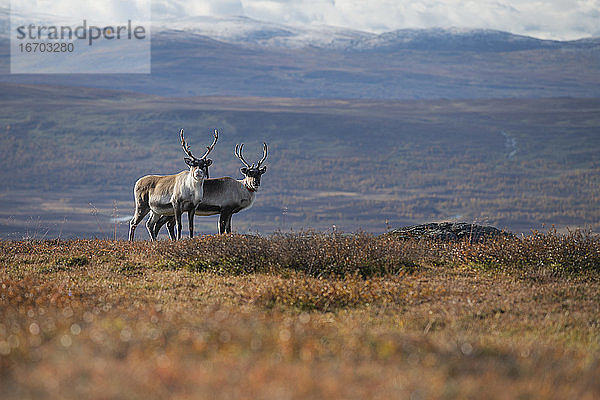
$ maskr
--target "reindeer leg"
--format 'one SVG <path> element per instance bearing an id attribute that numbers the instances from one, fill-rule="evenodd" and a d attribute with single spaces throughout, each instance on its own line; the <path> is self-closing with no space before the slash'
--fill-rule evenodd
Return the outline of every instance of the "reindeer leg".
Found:
<path id="1" fill-rule="evenodd" d="M 194 221 L 195 209 L 191 209 L 188 213 L 189 232 L 189 237 L 192 238 L 193 236 Z"/>
<path id="2" fill-rule="evenodd" d="M 182 235 L 182 220 L 181 222 L 182 215 L 181 206 L 177 203 L 173 205 L 174 208 L 175 220 L 177 232 L 176 240 L 177 240 L 181 239 Z"/>
<path id="3" fill-rule="evenodd" d="M 164 224 L 172 218 L 172 217 L 163 215 L 155 223 L 153 228 L 154 236 L 157 237 L 160 230 Z"/>
<path id="4" fill-rule="evenodd" d="M 169 236 L 171 240 L 175 240 L 175 221 L 174 217 L 169 217 L 167 220 L 167 227 L 169 234 Z"/>
<path id="5" fill-rule="evenodd" d="M 150 235 L 152 241 L 156 241 L 157 235 L 156 225 L 158 220 L 160 219 L 160 215 L 156 214 L 152 211 L 151 214 L 146 224 L 147 229 Z"/>
<path id="6" fill-rule="evenodd" d="M 129 238 L 129 242 L 134 240 L 134 236 L 135 230 L 137 226 L 140 223 L 150 210 L 149 206 L 144 207 L 137 204 L 136 205 L 136 209 L 134 215 L 134 216 L 130 222 Z"/>
<path id="7" fill-rule="evenodd" d="M 233 213 L 229 213 L 226 222 L 226 233 L 231 233 L 231 221 Z"/>
<path id="8" fill-rule="evenodd" d="M 232 213 L 231 209 L 222 209 L 221 212 L 219 219 L 219 233 L 221 234 L 230 233 L 231 231 L 231 218 L 233 213 Z"/>
<path id="9" fill-rule="evenodd" d="M 219 216 L 219 234 L 224 234 L 226 230 L 227 222 L 227 215 L 228 215 L 227 211 L 223 210 L 222 210 L 220 215 Z"/>
<path id="10" fill-rule="evenodd" d="M 161 228 L 164 223 L 163 220 L 164 216 L 161 216 L 154 224 L 154 225 L 152 228 L 152 230 L 154 237 L 158 237 L 158 233 L 159 233 Z"/>

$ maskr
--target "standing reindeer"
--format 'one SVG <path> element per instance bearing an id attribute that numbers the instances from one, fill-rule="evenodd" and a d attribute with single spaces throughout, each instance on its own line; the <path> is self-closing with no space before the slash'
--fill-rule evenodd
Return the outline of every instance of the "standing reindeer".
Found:
<path id="1" fill-rule="evenodd" d="M 152 241 L 157 239 L 152 228 L 161 216 L 172 216 L 177 228 L 177 239 L 181 238 L 182 225 L 181 218 L 183 212 L 187 212 L 189 221 L 189 235 L 193 238 L 193 219 L 194 211 L 203 198 L 203 184 L 208 175 L 208 167 L 212 164 L 212 160 L 206 158 L 214 147 L 218 139 L 218 132 L 214 130 L 214 140 L 202 157 L 198 158 L 193 155 L 184 137 L 184 132 L 182 128 L 180 132 L 181 143 L 184 153 L 188 156 L 183 159 L 189 167 L 189 171 L 183 171 L 177 174 L 164 176 L 150 175 L 140 178 L 136 183 L 134 189 L 134 195 L 136 206 L 135 213 L 130 223 L 129 240 L 133 240 L 136 227 L 151 210 L 151 215 L 146 224 Z"/>
<path id="2" fill-rule="evenodd" d="M 266 167 L 261 167 L 262 163 L 266 160 L 268 152 L 267 144 L 263 142 L 263 158 L 255 165 L 249 165 L 242 156 L 243 144 L 235 146 L 235 154 L 242 162 L 245 166 L 240 169 L 245 178 L 241 180 L 237 180 L 230 177 L 226 177 L 204 180 L 204 193 L 202 201 L 195 210 L 196 215 L 206 216 L 219 214 L 218 230 L 220 234 L 227 233 L 231 233 L 231 221 L 232 215 L 244 209 L 251 207 L 255 199 L 256 192 L 260 186 L 261 177 L 266 171 Z M 155 238 L 161 228 L 166 222 L 170 237 L 174 238 L 174 221 L 172 216 L 163 216 L 157 219 L 154 227 L 148 227 L 153 230 L 153 234 Z"/>

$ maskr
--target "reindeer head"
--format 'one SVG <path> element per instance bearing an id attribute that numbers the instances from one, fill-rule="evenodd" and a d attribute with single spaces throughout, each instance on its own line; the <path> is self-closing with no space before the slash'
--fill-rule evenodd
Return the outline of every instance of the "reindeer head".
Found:
<path id="1" fill-rule="evenodd" d="M 239 170 L 245 175 L 246 185 L 247 188 L 252 191 L 256 191 L 259 189 L 260 185 L 261 176 L 266 172 L 266 167 L 261 167 L 262 163 L 264 162 L 267 157 L 267 144 L 263 142 L 263 155 L 262 159 L 258 162 L 256 166 L 253 164 L 251 165 L 247 162 L 245 160 L 242 155 L 243 143 L 240 146 L 236 145 L 235 150 L 235 155 L 244 163 L 245 167 L 243 167 Z"/>
<path id="2" fill-rule="evenodd" d="M 199 158 L 195 157 L 192 153 L 189 147 L 184 138 L 184 131 L 185 130 L 181 129 L 180 134 L 181 139 L 181 143 L 184 153 L 190 157 L 184 157 L 184 160 L 190 168 L 190 172 L 195 180 L 200 180 L 205 179 L 209 177 L 208 167 L 212 164 L 212 160 L 207 158 L 208 154 L 212 151 L 218 139 L 218 133 L 216 129 L 214 132 L 214 139 L 211 145 L 207 146 L 207 150 L 203 156 Z"/>

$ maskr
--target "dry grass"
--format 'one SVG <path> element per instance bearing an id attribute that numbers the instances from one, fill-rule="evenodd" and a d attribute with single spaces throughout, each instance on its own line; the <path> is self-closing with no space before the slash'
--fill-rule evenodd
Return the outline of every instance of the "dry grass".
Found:
<path id="1" fill-rule="evenodd" d="M 600 398 L 600 244 L 597 236 L 582 231 L 564 235 L 553 232 L 479 244 L 400 241 L 385 236 L 300 234 L 263 237 L 237 236 L 211 236 L 171 243 L 86 241 L 1 242 L 0 299 L 0 398 L 7 399 L 48 398 L 176 398 L 255 398 L 259 399 L 342 398 L 475 398 L 576 398 L 593 399 Z"/>

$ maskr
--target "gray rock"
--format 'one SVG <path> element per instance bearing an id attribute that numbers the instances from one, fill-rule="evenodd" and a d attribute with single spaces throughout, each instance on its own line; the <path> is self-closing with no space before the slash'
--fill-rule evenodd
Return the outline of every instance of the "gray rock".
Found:
<path id="1" fill-rule="evenodd" d="M 391 235 L 400 239 L 422 239 L 446 241 L 456 241 L 467 240 L 472 243 L 475 242 L 480 242 L 498 237 L 515 237 L 512 233 L 501 230 L 491 226 L 484 226 L 462 222 L 440 222 L 438 223 L 431 223 L 406 227 L 390 231 L 385 235 Z"/>

